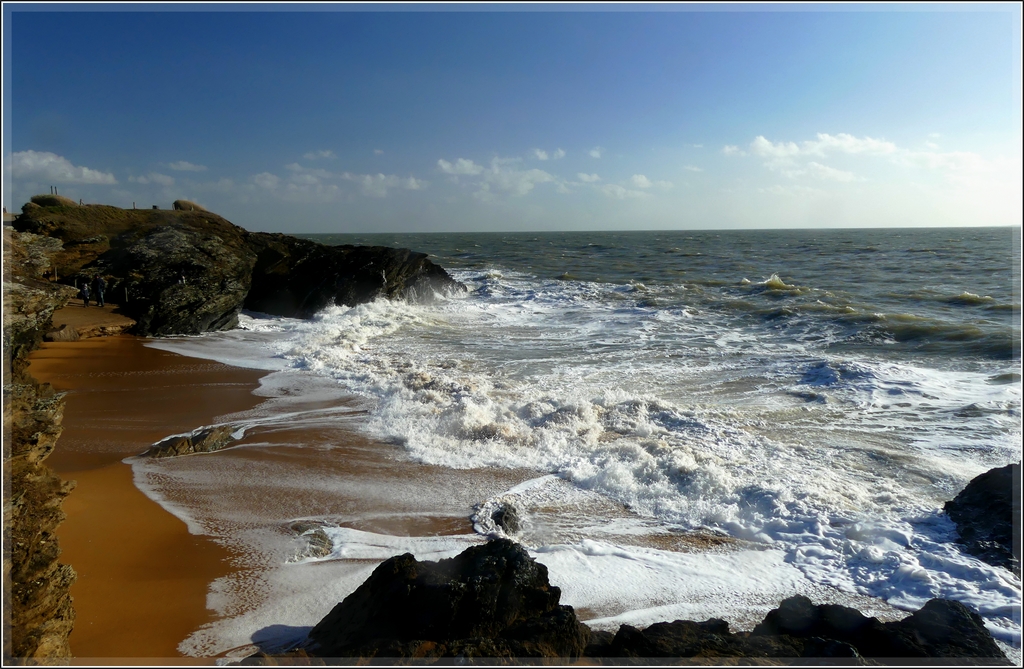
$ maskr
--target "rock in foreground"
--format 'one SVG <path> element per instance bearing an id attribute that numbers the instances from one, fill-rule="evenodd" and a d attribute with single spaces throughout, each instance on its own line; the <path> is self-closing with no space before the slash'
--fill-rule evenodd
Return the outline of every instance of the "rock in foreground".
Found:
<path id="1" fill-rule="evenodd" d="M 718 619 L 656 623 L 642 630 L 623 624 L 616 633 L 590 631 L 568 606 L 559 606 L 560 590 L 548 583 L 546 567 L 534 561 L 523 547 L 506 539 L 498 539 L 441 562 L 419 562 L 409 553 L 384 561 L 362 585 L 321 620 L 295 650 L 280 656 L 255 655 L 245 664 L 454 663 L 506 664 L 580 661 L 611 664 L 668 664 L 687 657 L 701 663 L 809 664 L 813 663 L 872 664 L 919 662 L 954 664 L 1009 664 L 978 615 L 959 602 L 935 599 L 904 620 L 884 624 L 851 608 L 833 605 L 818 606 L 802 595 L 786 599 L 751 633 L 731 633 L 727 622 Z"/>
<path id="2" fill-rule="evenodd" d="M 572 607 L 559 605 L 560 590 L 548 583 L 546 567 L 532 559 L 523 547 L 502 539 L 468 549 L 455 558 L 433 562 L 419 562 L 409 553 L 384 561 L 362 585 L 335 608 L 309 634 L 305 649 L 310 654 L 327 658 L 405 658 L 409 659 L 474 658 L 579 658 L 588 642 L 589 629 L 578 621 Z"/>
<path id="3" fill-rule="evenodd" d="M 1020 577 L 1020 535 L 1014 540 L 1014 528 L 1020 528 L 1020 462 L 993 469 L 975 478 L 951 501 L 945 503 L 945 511 L 956 525 L 965 551 L 995 566 L 1005 567 Z"/>

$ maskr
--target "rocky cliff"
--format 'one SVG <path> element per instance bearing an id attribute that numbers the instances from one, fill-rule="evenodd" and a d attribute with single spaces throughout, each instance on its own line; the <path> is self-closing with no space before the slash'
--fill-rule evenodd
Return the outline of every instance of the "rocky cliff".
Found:
<path id="1" fill-rule="evenodd" d="M 462 287 L 422 253 L 382 247 L 328 246 L 279 234 L 251 233 L 202 208 L 177 208 L 173 210 L 128 210 L 102 205 L 28 203 L 14 224 L 17 230 L 54 238 L 63 243 L 48 271 L 62 282 L 78 286 L 97 275 L 105 277 L 108 287 L 107 300 L 120 306 L 121 313 L 137 322 L 132 332 L 141 335 L 192 334 L 235 327 L 242 308 L 288 317 L 306 317 L 331 304 L 350 306 L 379 297 L 425 299 L 437 292 L 457 290 Z"/>
<path id="2" fill-rule="evenodd" d="M 63 250 L 59 241 L 34 235 L 17 233 L 4 229 L 3 403 L 4 512 L 3 571 L 4 593 L 4 660 L 49 661 L 70 656 L 68 640 L 75 619 L 69 589 L 76 576 L 71 567 L 59 563 L 60 550 L 53 532 L 64 517 L 60 504 L 74 484 L 62 481 L 44 463 L 60 434 L 63 406 L 62 396 L 47 385 L 38 385 L 25 371 L 27 354 L 37 346 L 48 329 L 52 313 L 77 292 L 73 288 L 44 281 L 41 277 Z"/>

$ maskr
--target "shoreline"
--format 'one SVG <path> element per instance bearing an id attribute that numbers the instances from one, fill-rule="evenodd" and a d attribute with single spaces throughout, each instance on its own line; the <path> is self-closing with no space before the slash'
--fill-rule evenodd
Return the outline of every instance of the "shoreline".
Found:
<path id="1" fill-rule="evenodd" d="M 63 562 L 73 565 L 79 576 L 71 590 L 77 617 L 70 639 L 73 664 L 92 664 L 95 660 L 187 664 L 209 664 L 210 659 L 182 657 L 176 646 L 194 629 L 213 620 L 214 615 L 206 606 L 209 582 L 233 570 L 231 553 L 208 538 L 189 534 L 186 525 L 143 494 L 134 484 L 131 466 L 121 462 L 164 436 L 212 422 L 217 415 L 254 407 L 261 399 L 251 394 L 263 372 L 196 360 L 146 347 L 144 338 L 111 335 L 70 342 L 45 343 L 30 355 L 28 372 L 39 381 L 67 393 L 62 434 L 47 464 L 64 479 L 78 480 L 77 489 L 63 503 L 66 519 L 57 530 Z"/>

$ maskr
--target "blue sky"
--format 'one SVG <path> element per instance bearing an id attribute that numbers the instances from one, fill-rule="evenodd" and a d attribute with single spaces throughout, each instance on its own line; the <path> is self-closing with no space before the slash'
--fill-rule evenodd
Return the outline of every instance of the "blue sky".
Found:
<path id="1" fill-rule="evenodd" d="M 459 6 L 404 6 L 403 11 L 380 11 L 384 6 L 314 6 L 310 12 L 264 4 L 246 12 L 212 5 L 127 6 L 129 11 L 82 11 L 96 6 L 4 4 L 4 205 L 11 211 L 52 184 L 68 197 L 129 207 L 192 199 L 253 231 L 320 232 L 1004 225 L 1021 223 L 1021 10 L 1019 5 L 955 6 L 830 5 L 813 12 L 802 6 L 662 5 L 648 12 L 607 5 L 539 12 L 529 5 L 488 5 L 470 12 Z"/>

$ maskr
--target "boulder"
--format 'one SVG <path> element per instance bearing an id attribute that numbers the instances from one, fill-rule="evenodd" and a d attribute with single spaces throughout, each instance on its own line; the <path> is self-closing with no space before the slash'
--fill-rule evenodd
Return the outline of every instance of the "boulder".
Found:
<path id="1" fill-rule="evenodd" d="M 959 535 L 958 542 L 963 545 L 965 552 L 976 556 L 990 564 L 1007 568 L 1020 577 L 1020 536 L 1014 537 L 1014 528 L 1020 528 L 1020 483 L 1021 479 L 1020 462 L 991 470 L 975 478 L 952 500 L 946 503 L 944 509 L 956 525 Z"/>
<path id="2" fill-rule="evenodd" d="M 589 638 L 589 629 L 578 621 L 572 608 L 559 605 L 560 589 L 549 584 L 546 567 L 533 560 L 524 548 L 503 538 L 470 548 L 454 558 L 433 562 L 419 562 L 410 554 L 390 558 L 377 567 L 369 578 L 313 628 L 301 648 L 318 657 L 435 659 L 446 658 L 494 658 L 541 657 L 574 659 L 581 656 Z"/>

